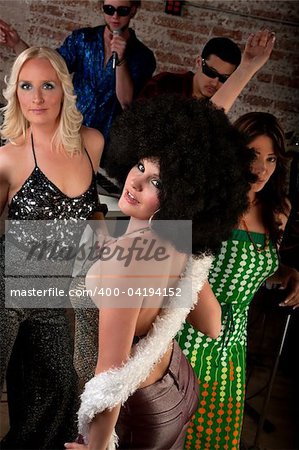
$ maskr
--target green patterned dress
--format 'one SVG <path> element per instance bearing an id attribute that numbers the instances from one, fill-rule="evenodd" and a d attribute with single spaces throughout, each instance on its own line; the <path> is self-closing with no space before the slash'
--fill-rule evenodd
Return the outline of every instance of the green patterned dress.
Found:
<path id="1" fill-rule="evenodd" d="M 221 251 L 215 259 L 209 274 L 209 281 L 214 293 L 222 307 L 222 330 L 220 336 L 214 340 L 197 331 L 186 322 L 176 338 L 178 342 L 197 374 L 200 386 L 200 394 L 198 411 L 192 420 L 188 429 L 184 449 L 199 450 L 213 449 L 238 450 L 242 425 L 245 390 L 245 367 L 247 328 L 247 320 L 249 305 L 254 295 L 265 279 L 275 272 L 278 266 L 278 259 L 276 250 L 271 243 L 265 248 L 265 234 L 253 232 L 249 233 L 243 230 L 234 230 L 230 239 L 222 244 Z"/>

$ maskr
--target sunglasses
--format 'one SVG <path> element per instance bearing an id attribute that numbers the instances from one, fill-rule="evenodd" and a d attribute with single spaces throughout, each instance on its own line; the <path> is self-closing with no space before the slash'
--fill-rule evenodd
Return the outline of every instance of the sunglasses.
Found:
<path id="1" fill-rule="evenodd" d="M 208 65 L 205 60 L 206 59 L 202 59 L 202 73 L 209 77 L 210 78 L 215 79 L 213 78 L 218 78 L 220 83 L 225 83 L 229 77 L 230 75 L 219 74 L 216 70 L 208 66 Z"/>
<path id="2" fill-rule="evenodd" d="M 105 4 L 104 6 L 103 4 L 103 9 L 104 13 L 110 16 L 113 16 L 115 13 L 116 12 L 118 16 L 123 17 L 125 17 L 129 15 L 131 11 L 131 7 L 129 6 L 120 6 L 116 8 L 114 6 Z"/>

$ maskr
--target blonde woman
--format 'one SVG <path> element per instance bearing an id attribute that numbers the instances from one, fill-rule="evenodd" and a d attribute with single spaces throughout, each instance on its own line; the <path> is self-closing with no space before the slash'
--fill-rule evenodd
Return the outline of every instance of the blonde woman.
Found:
<path id="1" fill-rule="evenodd" d="M 76 98 L 73 92 L 73 85 L 64 60 L 57 52 L 47 48 L 32 47 L 21 53 L 13 65 L 4 95 L 8 104 L 3 108 L 4 120 L 1 130 L 1 137 L 9 141 L 0 151 L 0 214 L 8 204 L 8 218 L 25 220 L 86 219 L 99 207 L 95 176 L 105 141 L 99 131 L 82 127 L 82 117 L 75 105 Z M 0 318 L 1 326 L 1 383 L 2 387 L 9 361 L 12 368 L 8 377 L 8 386 L 10 417 L 10 430 L 2 442 L 1 448 L 56 449 L 73 436 L 74 414 L 76 410 L 77 382 L 72 360 L 73 348 L 68 320 L 64 308 L 7 309 L 2 305 Z"/>

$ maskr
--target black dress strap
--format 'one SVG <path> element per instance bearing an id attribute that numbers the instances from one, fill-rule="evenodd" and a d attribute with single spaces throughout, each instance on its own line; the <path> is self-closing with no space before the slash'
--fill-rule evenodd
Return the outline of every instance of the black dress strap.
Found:
<path id="1" fill-rule="evenodd" d="M 95 173 L 93 166 L 92 161 L 88 152 L 86 148 L 84 148 L 85 151 L 88 157 L 92 170 L 93 173 Z"/>
<path id="2" fill-rule="evenodd" d="M 38 167 L 36 157 L 34 145 L 33 135 L 31 132 L 31 138 L 32 150 L 34 158 L 35 163 L 35 167 Z"/>

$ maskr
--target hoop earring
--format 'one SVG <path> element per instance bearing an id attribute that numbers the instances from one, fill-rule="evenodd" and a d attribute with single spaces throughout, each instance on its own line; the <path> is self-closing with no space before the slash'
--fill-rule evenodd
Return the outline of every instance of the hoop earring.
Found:
<path id="1" fill-rule="evenodd" d="M 160 210 L 160 208 L 154 212 L 150 217 L 148 222 L 148 226 L 151 228 L 152 221 L 156 213 L 158 213 Z"/>

